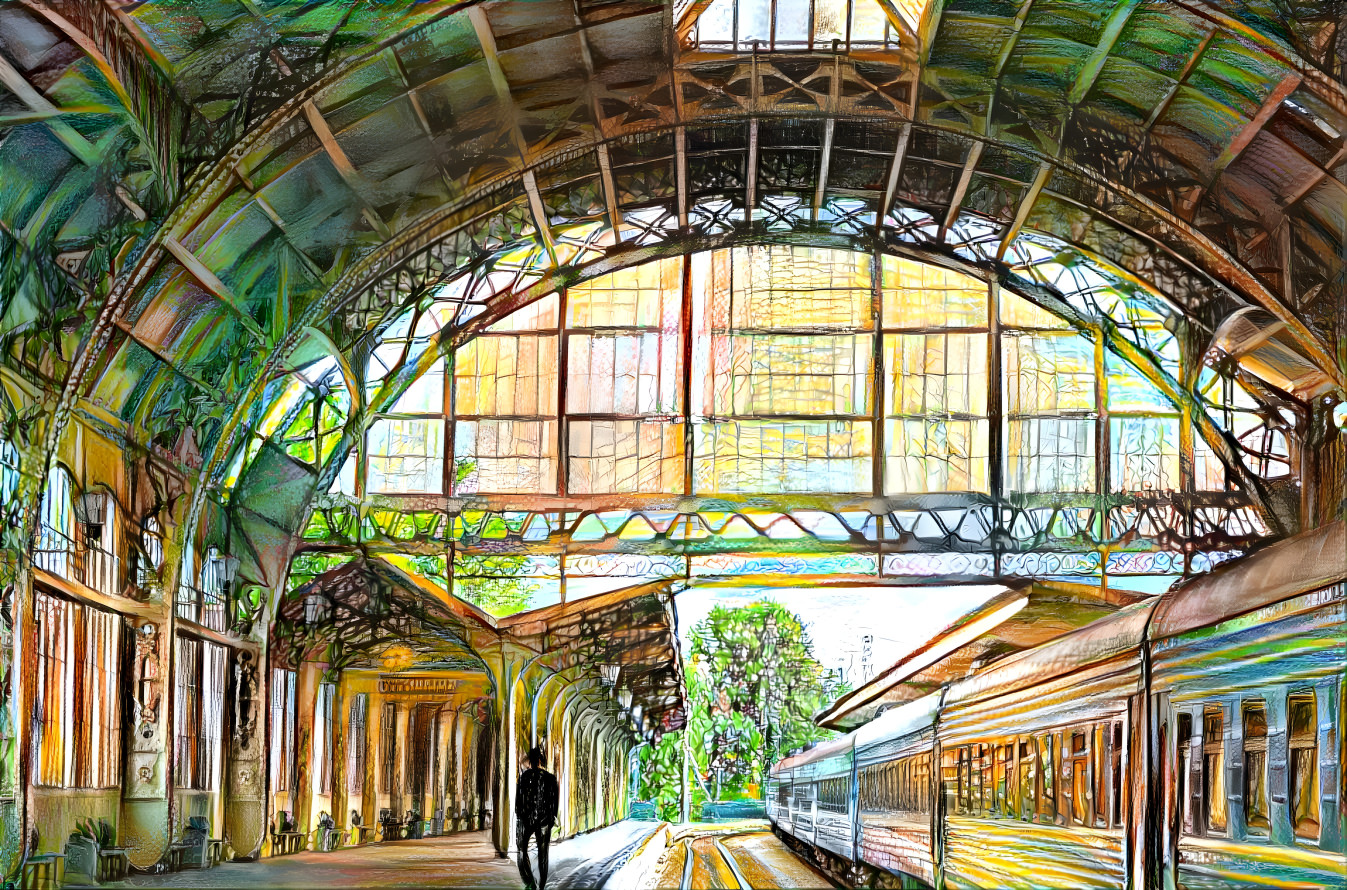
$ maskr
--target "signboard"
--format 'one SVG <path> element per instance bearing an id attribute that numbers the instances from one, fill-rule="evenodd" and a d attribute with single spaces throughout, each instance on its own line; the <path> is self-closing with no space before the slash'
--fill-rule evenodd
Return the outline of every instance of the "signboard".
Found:
<path id="1" fill-rule="evenodd" d="M 457 678 L 433 676 L 389 676 L 385 675 L 378 678 L 378 692 L 388 695 L 426 696 L 445 697 L 451 696 L 458 690 L 460 682 Z"/>

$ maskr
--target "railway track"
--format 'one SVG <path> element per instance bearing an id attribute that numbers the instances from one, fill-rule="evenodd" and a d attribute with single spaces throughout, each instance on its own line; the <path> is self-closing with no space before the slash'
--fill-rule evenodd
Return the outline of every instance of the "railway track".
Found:
<path id="1" fill-rule="evenodd" d="M 675 856 L 681 856 L 681 867 L 676 866 L 680 879 L 676 885 L 680 890 L 757 890 L 761 888 L 832 888 L 838 885 L 821 872 L 797 856 L 768 832 L 746 832 L 730 835 L 694 835 L 680 840 Z M 659 886 L 669 888 L 675 885 L 666 879 Z"/>

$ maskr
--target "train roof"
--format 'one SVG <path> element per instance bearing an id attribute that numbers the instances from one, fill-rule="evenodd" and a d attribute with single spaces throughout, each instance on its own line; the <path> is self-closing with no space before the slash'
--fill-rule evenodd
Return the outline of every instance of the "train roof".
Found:
<path id="1" fill-rule="evenodd" d="M 769 772 L 775 773 L 782 770 L 799 768 L 810 763 L 824 760 L 850 750 L 853 744 L 854 733 L 850 733 L 837 738 L 816 744 L 813 748 L 779 761 Z"/>
<path id="2" fill-rule="evenodd" d="M 1029 650 L 1005 657 L 972 676 L 951 684 L 945 701 L 950 704 L 984 698 L 993 693 L 999 694 L 1025 688 L 1137 650 L 1145 638 L 1148 622 L 1157 602 L 1153 600 L 1126 607 L 1112 615 Z"/>
<path id="3" fill-rule="evenodd" d="M 859 749 L 871 746 L 880 742 L 909 735 L 931 727 L 935 722 L 939 710 L 942 692 L 938 691 L 921 698 L 890 709 L 854 731 L 855 745 Z"/>
<path id="4" fill-rule="evenodd" d="M 1209 574 L 1163 595 L 1156 607 L 1151 632 L 1152 639 L 1161 639 L 1187 631 L 1212 625 L 1287 599 L 1347 581 L 1347 523 L 1338 521 L 1279 542 L 1216 569 Z"/>

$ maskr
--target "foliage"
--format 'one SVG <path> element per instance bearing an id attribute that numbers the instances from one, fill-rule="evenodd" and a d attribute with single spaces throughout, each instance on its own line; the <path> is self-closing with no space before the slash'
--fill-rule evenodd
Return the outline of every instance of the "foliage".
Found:
<path id="1" fill-rule="evenodd" d="M 72 832 L 72 836 L 87 838 L 94 841 L 100 848 L 109 848 L 115 846 L 115 827 L 104 819 L 99 818 L 96 823 L 93 819 L 86 819 L 76 824 L 76 831 Z"/>
<path id="2" fill-rule="evenodd" d="M 812 714 L 845 691 L 813 656 L 812 645 L 798 617 L 777 603 L 760 602 L 742 608 L 717 607 L 692 630 L 692 654 L 687 675 L 689 722 L 683 731 L 665 734 L 657 745 L 642 752 L 643 783 L 642 796 L 652 800 L 663 819 L 678 819 L 684 745 L 692 765 L 692 813 L 697 813 L 703 801 L 759 797 L 767 768 L 789 750 L 836 735 L 813 724 Z"/>

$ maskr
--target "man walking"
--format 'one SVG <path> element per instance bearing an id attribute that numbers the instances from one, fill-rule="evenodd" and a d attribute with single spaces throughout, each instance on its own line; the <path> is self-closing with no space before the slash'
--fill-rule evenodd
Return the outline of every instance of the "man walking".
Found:
<path id="1" fill-rule="evenodd" d="M 555 776 L 541 767 L 543 757 L 541 748 L 535 747 L 528 751 L 529 768 L 522 773 L 518 783 L 515 806 L 519 855 L 519 867 L 525 886 L 531 890 L 543 890 L 547 881 L 550 832 L 557 816 L 559 789 Z M 528 857 L 528 844 L 530 837 L 536 839 L 539 880 L 535 883 Z"/>

